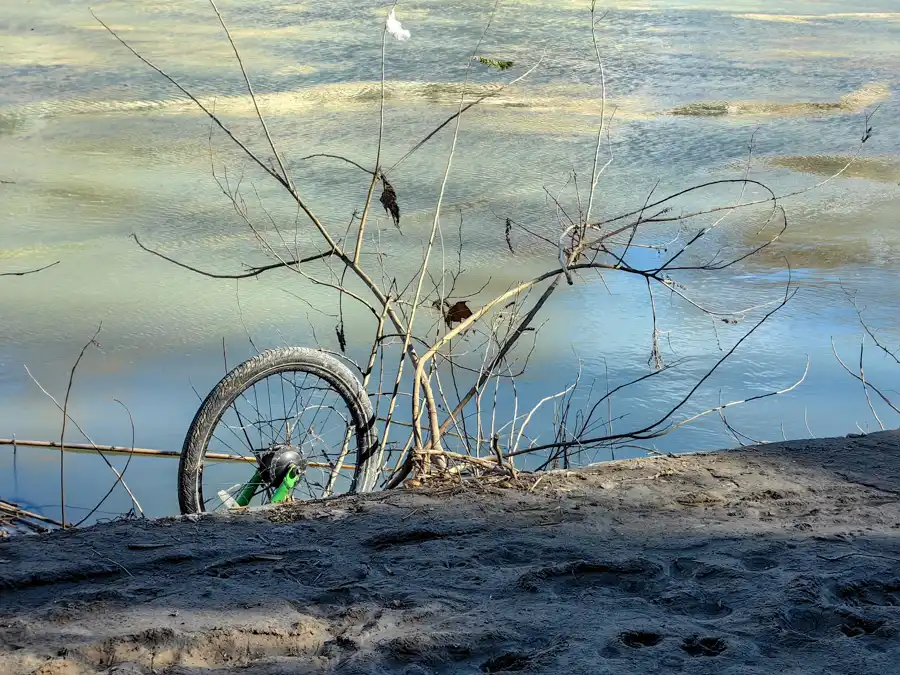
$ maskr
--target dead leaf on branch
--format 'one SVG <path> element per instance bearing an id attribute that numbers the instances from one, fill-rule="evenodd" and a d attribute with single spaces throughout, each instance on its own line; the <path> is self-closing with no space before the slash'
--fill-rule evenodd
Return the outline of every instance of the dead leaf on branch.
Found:
<path id="1" fill-rule="evenodd" d="M 465 301 L 458 301 L 452 305 L 445 301 L 446 308 L 444 315 L 445 323 L 449 329 L 455 323 L 460 323 L 468 319 L 474 315 Z"/>
<path id="2" fill-rule="evenodd" d="M 340 349 L 342 353 L 346 353 L 347 344 L 343 321 L 335 326 L 336 335 L 339 343 Z"/>
<path id="3" fill-rule="evenodd" d="M 402 232 L 400 225 L 400 211 L 397 199 L 396 191 L 386 178 L 382 173 L 381 178 L 383 189 L 380 199 L 380 201 L 386 212 L 390 214 L 393 220 L 395 227 Z"/>

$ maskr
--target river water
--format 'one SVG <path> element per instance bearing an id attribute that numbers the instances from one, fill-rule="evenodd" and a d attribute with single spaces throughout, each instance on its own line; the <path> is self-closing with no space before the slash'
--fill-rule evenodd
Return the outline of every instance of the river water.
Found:
<path id="1" fill-rule="evenodd" d="M 186 263 L 222 273 L 269 261 L 212 178 L 211 165 L 240 181 L 255 216 L 285 224 L 304 250 L 317 251 L 315 234 L 277 189 L 258 175 L 175 89 L 125 50 L 92 18 L 89 7 L 133 46 L 186 84 L 265 157 L 265 146 L 229 45 L 205 1 L 31 0 L 0 3 L 0 273 L 61 262 L 37 275 L 0 278 L 0 438 L 59 440 L 61 414 L 28 374 L 58 398 L 64 396 L 71 364 L 100 323 L 99 349 L 89 349 L 76 374 L 69 409 L 97 444 L 131 444 L 130 410 L 137 446 L 178 450 L 199 400 L 223 373 L 223 342 L 231 364 L 260 348 L 285 344 L 337 346 L 330 292 L 284 271 L 241 282 L 204 278 L 141 252 L 130 235 Z M 871 109 L 873 134 L 850 171 L 816 189 L 784 201 L 790 229 L 766 253 L 724 271 L 680 276 L 688 293 L 709 307 L 728 311 L 780 298 L 790 268 L 799 293 L 723 364 L 678 416 L 789 386 L 810 366 L 805 383 L 788 394 L 729 409 L 730 426 L 757 440 L 833 435 L 877 429 L 860 385 L 835 361 L 831 338 L 849 365 L 858 367 L 862 329 L 846 294 L 852 292 L 885 346 L 900 344 L 895 256 L 900 249 L 900 107 L 894 94 L 900 81 L 900 16 L 889 2 L 802 2 L 683 2 L 608 2 L 597 35 L 607 75 L 613 161 L 598 185 L 594 214 L 603 219 L 701 182 L 743 176 L 752 137 L 751 177 L 784 194 L 820 183 L 856 151 Z M 573 170 L 585 199 L 601 109 L 600 82 L 591 44 L 589 1 L 501 1 L 481 49 L 483 56 L 515 62 L 508 72 L 474 67 L 469 88 L 478 94 L 518 76 L 540 60 L 533 74 L 465 114 L 443 206 L 444 259 L 453 261 L 461 217 L 464 265 L 459 294 L 485 289 L 470 305 L 553 265 L 554 254 L 515 230 L 510 254 L 503 229 L 507 217 L 549 233 L 559 226 L 551 193 L 576 213 Z M 371 166 L 378 136 L 382 2 L 220 1 L 270 124 L 304 196 L 321 219 L 340 233 L 366 195 L 366 175 L 339 161 L 301 158 L 314 153 L 340 154 Z M 603 390 L 648 372 L 652 324 L 644 281 L 610 274 L 561 288 L 548 305 L 529 369 L 517 388 L 523 408 L 581 376 Z M 488 2 L 425 0 L 398 4 L 397 15 L 413 37 L 387 43 L 384 158 L 389 166 L 455 110 L 465 72 L 492 5 Z M 615 397 L 611 411 L 618 428 L 641 425 L 672 405 L 761 315 L 757 311 L 736 326 L 719 322 L 659 290 L 656 299 L 664 360 L 692 357 L 679 371 Z M 401 234 L 378 206 L 366 251 L 381 250 L 393 274 L 410 276 L 429 232 L 452 134 L 446 129 L 390 173 L 402 207 Z M 57 453 L 0 446 L 0 495 L 55 516 L 59 513 Z M 149 515 L 175 512 L 175 461 L 137 458 L 125 477 Z M 95 455 L 71 455 L 67 460 L 68 503 L 76 516 L 106 492 L 114 477 Z M 658 450 L 689 451 L 737 445 L 717 414 L 649 443 Z M 758 209 L 731 215 L 702 253 L 745 248 L 758 241 Z M 866 376 L 889 393 L 900 367 L 867 341 Z M 350 308 L 346 319 L 352 357 L 362 360 L 371 324 L 365 312 Z M 732 188 L 693 193 L 675 203 L 676 211 L 731 203 L 739 194 Z M 117 490 L 96 516 L 110 517 L 129 508 L 125 494 Z M 896 422 L 883 406 L 876 408 L 886 426 Z M 617 456 L 642 456 L 642 449 L 619 449 Z M 84 441 L 70 426 L 67 441 Z"/>

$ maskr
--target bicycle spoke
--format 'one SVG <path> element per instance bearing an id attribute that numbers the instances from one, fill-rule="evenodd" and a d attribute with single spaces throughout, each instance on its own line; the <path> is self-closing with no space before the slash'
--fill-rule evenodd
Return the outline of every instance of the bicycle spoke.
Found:
<path id="1" fill-rule="evenodd" d="M 294 380 L 293 385 L 295 395 L 290 408 L 287 409 L 286 414 L 285 425 L 283 429 L 286 438 L 286 442 L 289 442 L 293 432 L 288 435 L 288 420 L 293 418 L 294 413 L 293 412 L 295 405 L 299 411 L 300 400 L 302 388 L 298 388 L 296 384 L 296 380 Z M 309 376 L 309 373 L 304 373 L 303 385 L 305 384 Z M 283 373 L 280 377 L 283 383 L 284 379 L 285 379 Z M 296 377 L 296 372 L 292 374 Z"/>

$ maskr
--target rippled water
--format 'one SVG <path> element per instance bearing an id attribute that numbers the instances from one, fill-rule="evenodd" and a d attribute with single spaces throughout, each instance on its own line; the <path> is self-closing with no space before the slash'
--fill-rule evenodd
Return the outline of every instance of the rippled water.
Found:
<path id="1" fill-rule="evenodd" d="M 126 402 L 134 417 L 138 446 L 178 449 L 199 399 L 221 375 L 223 339 L 232 363 L 250 353 L 247 330 L 258 346 L 317 343 L 335 349 L 334 320 L 310 310 L 309 303 L 330 311 L 332 295 L 293 276 L 278 274 L 239 283 L 202 278 L 139 251 L 130 234 L 192 265 L 237 272 L 244 263 L 267 261 L 210 176 L 210 160 L 253 183 L 272 218 L 292 225 L 296 210 L 236 155 L 179 93 L 133 57 L 92 19 L 88 6 L 150 59 L 187 83 L 257 149 L 266 152 L 230 49 L 206 3 L 170 0 L 151 3 L 34 0 L 0 5 L 0 272 L 62 262 L 37 276 L 0 278 L 0 437 L 58 439 L 60 414 L 29 378 L 24 366 L 55 395 L 63 396 L 71 362 L 102 320 L 101 350 L 88 353 L 73 387 L 72 414 L 97 443 L 126 444 L 132 439 L 128 418 L 113 398 Z M 807 382 L 789 395 L 730 410 L 729 423 L 758 440 L 847 433 L 874 426 L 859 384 L 842 372 L 831 352 L 831 335 L 849 363 L 858 362 L 861 328 L 843 290 L 855 291 L 887 345 L 898 343 L 895 257 L 900 249 L 900 107 L 893 92 L 900 83 L 900 16 L 888 2 L 838 3 L 770 2 L 674 2 L 611 2 L 598 34 L 607 72 L 614 161 L 598 188 L 597 213 L 601 218 L 640 206 L 654 186 L 658 197 L 700 182 L 741 176 L 753 136 L 751 176 L 784 193 L 820 182 L 854 152 L 864 129 L 864 113 L 881 104 L 860 161 L 843 177 L 785 203 L 791 228 L 775 248 L 724 273 L 684 277 L 690 291 L 710 307 L 729 309 L 780 296 L 789 260 L 801 292 L 708 381 L 686 413 L 790 385 L 811 362 Z M 516 62 L 508 74 L 475 69 L 472 91 L 490 91 L 543 58 L 533 75 L 466 114 L 445 201 L 446 256 L 451 258 L 461 212 L 466 270 L 460 293 L 500 289 L 553 262 L 523 234 L 515 234 L 516 256 L 508 251 L 502 226 L 506 216 L 552 230 L 557 214 L 544 189 L 556 195 L 576 171 L 584 195 L 601 107 L 586 1 L 502 2 L 481 53 Z M 289 3 L 225 0 L 219 4 L 234 32 L 270 123 L 304 195 L 323 220 L 342 231 L 368 188 L 364 174 L 329 159 L 300 160 L 315 151 L 346 155 L 365 165 L 373 163 L 378 127 L 381 2 Z M 524 406 L 571 381 L 582 361 L 583 379 L 613 386 L 647 371 L 651 323 L 644 284 L 610 275 L 562 289 L 550 304 L 528 376 L 519 385 Z M 397 12 L 413 39 L 387 43 L 386 164 L 390 165 L 455 109 L 465 68 L 492 3 L 435 1 L 401 3 Z M 669 379 L 615 398 L 612 414 L 635 426 L 672 404 L 748 327 L 718 324 L 681 302 L 656 296 L 665 358 L 697 357 Z M 374 230 L 395 274 L 409 276 L 427 235 L 451 137 L 444 131 L 391 174 L 403 208 L 401 235 L 379 209 Z M 57 513 L 54 453 L 0 447 L 0 494 Z M 129 482 L 150 514 L 175 510 L 174 461 L 135 460 Z M 70 501 L 76 508 L 91 505 L 110 485 L 111 473 L 93 456 L 68 459 Z M 660 450 L 695 450 L 736 444 L 713 414 L 656 442 Z M 732 216 L 706 251 L 759 241 L 751 213 Z M 869 344 L 865 374 L 889 389 L 898 368 Z M 709 191 L 679 200 L 678 209 L 731 202 L 737 192 Z M 368 319 L 362 312 L 347 318 L 352 353 L 360 358 Z M 312 251 L 315 234 L 302 225 L 296 235 Z M 122 494 L 103 507 L 110 514 L 127 507 Z M 577 209 L 571 187 L 562 198 Z"/>

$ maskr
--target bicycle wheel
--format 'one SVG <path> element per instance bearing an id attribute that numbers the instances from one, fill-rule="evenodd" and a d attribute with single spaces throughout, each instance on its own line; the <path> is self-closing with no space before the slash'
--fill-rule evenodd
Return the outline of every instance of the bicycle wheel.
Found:
<path id="1" fill-rule="evenodd" d="M 196 413 L 183 445 L 178 474 L 179 507 L 184 514 L 278 502 L 286 498 L 315 499 L 347 492 L 364 492 L 372 490 L 378 477 L 374 457 L 378 441 L 371 404 L 358 379 L 340 360 L 321 351 L 304 348 L 285 348 L 265 351 L 234 368 L 212 389 Z"/>

